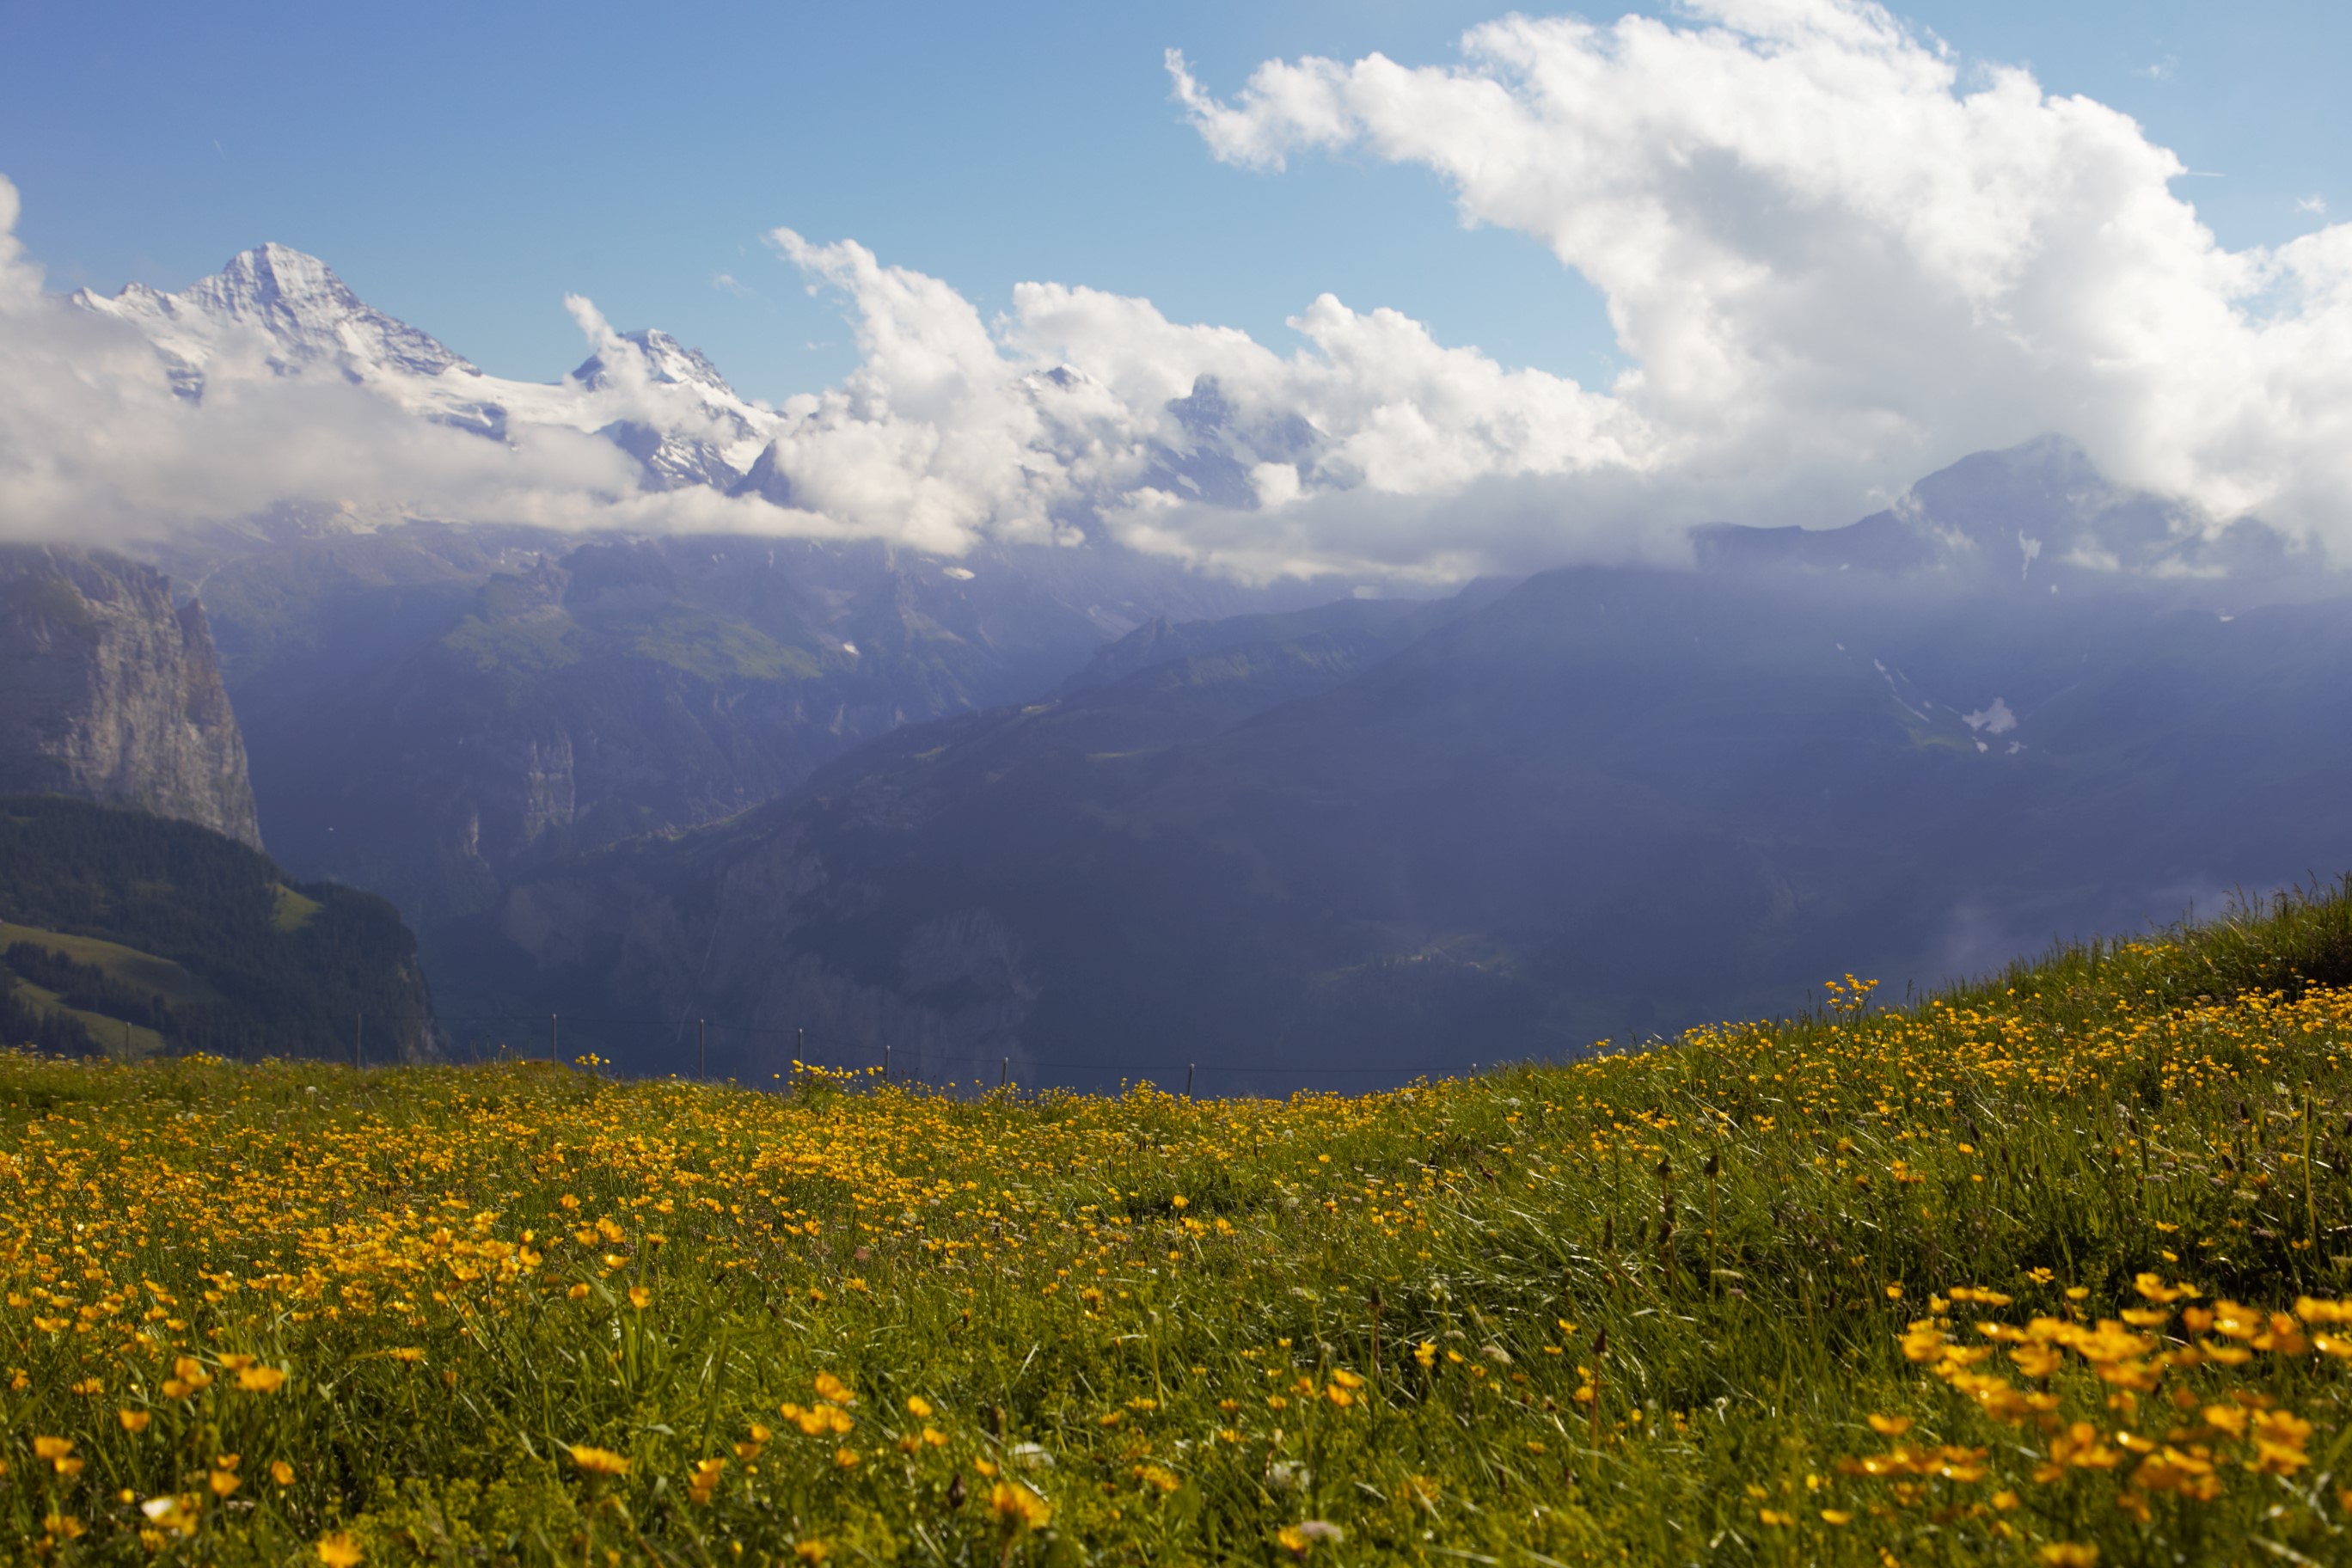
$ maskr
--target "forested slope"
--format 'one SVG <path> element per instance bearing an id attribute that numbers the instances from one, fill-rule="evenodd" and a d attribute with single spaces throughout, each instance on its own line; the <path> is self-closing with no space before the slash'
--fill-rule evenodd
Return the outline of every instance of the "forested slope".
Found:
<path id="1" fill-rule="evenodd" d="M 383 900 L 333 884 L 294 886 L 269 858 L 202 826 L 58 796 L 0 796 L 0 1034 L 49 1049 L 142 1055 L 163 1048 L 235 1056 L 352 1054 L 356 1035 L 370 1059 L 418 1059 L 433 1055 L 436 1028 L 412 934 Z"/>

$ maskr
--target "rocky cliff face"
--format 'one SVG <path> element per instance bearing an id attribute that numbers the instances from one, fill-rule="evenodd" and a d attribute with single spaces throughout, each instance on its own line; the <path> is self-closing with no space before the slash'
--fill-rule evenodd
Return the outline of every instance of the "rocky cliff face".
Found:
<path id="1" fill-rule="evenodd" d="M 123 804 L 205 826 L 257 848 L 261 843 L 245 747 L 221 678 L 208 626 L 199 604 L 174 608 L 168 581 L 160 572 L 104 552 L 9 545 L 0 548 L 0 793 L 55 794 Z"/>

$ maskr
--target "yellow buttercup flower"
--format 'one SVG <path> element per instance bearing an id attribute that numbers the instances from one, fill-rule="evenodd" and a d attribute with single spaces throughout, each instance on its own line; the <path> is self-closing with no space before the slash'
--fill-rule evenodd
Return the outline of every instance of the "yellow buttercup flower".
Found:
<path id="1" fill-rule="evenodd" d="M 571 1458 L 581 1469 L 593 1476 L 618 1478 L 625 1477 L 630 1473 L 631 1460 L 609 1449 L 583 1445 L 571 1445 L 568 1449 Z"/>
<path id="2" fill-rule="evenodd" d="M 1045 1499 L 1026 1486 L 1017 1482 L 1000 1480 L 991 1488 L 990 1509 L 994 1515 L 1025 1530 L 1042 1529 L 1052 1520 L 1053 1510 Z"/>

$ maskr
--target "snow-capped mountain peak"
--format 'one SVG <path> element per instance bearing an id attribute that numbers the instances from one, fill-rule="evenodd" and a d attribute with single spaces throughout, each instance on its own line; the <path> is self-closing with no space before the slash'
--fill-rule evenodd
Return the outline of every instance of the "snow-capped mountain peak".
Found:
<path id="1" fill-rule="evenodd" d="M 649 378 L 659 384 L 696 386 L 735 401 L 741 401 L 712 361 L 702 351 L 683 346 L 675 338 L 656 329 L 618 334 L 640 352 Z M 571 378 L 593 390 L 608 385 L 613 375 L 603 356 L 593 354 L 572 372 Z"/>
<path id="2" fill-rule="evenodd" d="M 700 485 L 730 489 L 767 444 L 779 422 L 772 411 L 739 396 L 708 357 L 657 329 L 618 334 L 570 376 L 552 384 L 513 381 L 487 374 L 430 335 L 366 304 L 322 259 L 282 245 L 267 244 L 234 256 L 220 271 L 173 294 L 133 282 L 110 299 L 85 289 L 70 297 L 76 306 L 127 323 L 153 343 L 177 392 L 200 401 L 208 377 L 255 374 L 339 375 L 424 418 L 503 441 L 522 426 L 561 426 L 601 435 L 638 460 L 652 489 Z M 620 368 L 605 363 L 614 354 L 635 362 Z"/>
<path id="3" fill-rule="evenodd" d="M 215 273 L 173 295 L 134 283 L 110 299 L 85 289 L 72 297 L 75 304 L 135 324 L 184 372 L 200 372 L 234 333 L 258 334 L 273 367 L 283 374 L 318 366 L 333 368 L 358 380 L 385 372 L 427 378 L 450 371 L 478 375 L 475 367 L 429 335 L 367 305 L 319 258 L 274 243 L 240 252 Z"/>

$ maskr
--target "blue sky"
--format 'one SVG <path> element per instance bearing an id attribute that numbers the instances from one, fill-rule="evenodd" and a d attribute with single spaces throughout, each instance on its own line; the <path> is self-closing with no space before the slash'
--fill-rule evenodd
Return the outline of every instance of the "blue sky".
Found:
<path id="1" fill-rule="evenodd" d="M 1150 298 L 1171 319 L 1231 324 L 1286 349 L 1286 318 L 1328 289 L 1359 310 L 1391 305 L 1430 324 L 1440 340 L 1597 384 L 1615 363 L 1597 298 L 1523 233 L 1460 227 L 1443 184 L 1425 168 L 1361 157 L 1300 156 L 1280 175 L 1216 163 L 1171 100 L 1160 52 L 1181 47 L 1210 89 L 1230 95 L 1265 58 L 1383 52 L 1412 66 L 1449 61 L 1464 28 L 1502 13 L 1498 5 L 1354 0 L 968 5 L 343 5 L 130 6 L 14 0 L 0 5 L 0 171 L 22 189 L 21 238 L 56 287 L 184 286 L 245 246 L 273 238 L 322 255 L 366 298 L 502 374 L 550 380 L 583 357 L 561 295 L 587 293 L 618 326 L 659 325 L 709 350 L 747 394 L 775 398 L 836 380 L 856 359 L 835 300 L 812 299 L 758 237 L 782 224 L 820 241 L 851 237 L 892 262 L 938 275 L 992 312 L 1020 279 L 1055 279 Z M 2182 185 L 2227 247 L 2274 242 L 2317 226 L 2299 200 L 2352 201 L 2341 177 L 2352 118 L 2339 68 L 2352 49 L 2352 12 L 2312 4 L 1943 4 L 1895 7 L 1973 61 L 2029 64 L 2048 89 L 2087 94 L 2128 112 L 2207 177 Z M 1650 7 L 1584 7 L 1596 20 Z"/>

